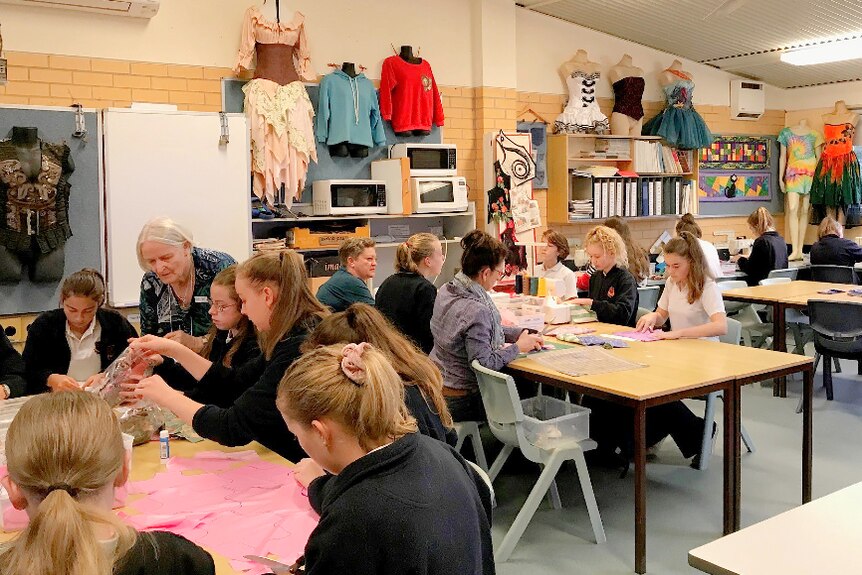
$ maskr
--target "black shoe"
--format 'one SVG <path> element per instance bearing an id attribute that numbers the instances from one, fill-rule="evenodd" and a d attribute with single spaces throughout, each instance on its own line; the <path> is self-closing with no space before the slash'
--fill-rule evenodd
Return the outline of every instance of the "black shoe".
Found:
<path id="1" fill-rule="evenodd" d="M 690 462 L 690 467 L 696 469 L 700 468 L 701 457 L 701 453 L 697 453 L 693 458 L 691 464 Z M 712 441 L 712 448 L 714 449 L 715 440 L 717 433 L 717 425 L 714 421 L 711 435 Z"/>

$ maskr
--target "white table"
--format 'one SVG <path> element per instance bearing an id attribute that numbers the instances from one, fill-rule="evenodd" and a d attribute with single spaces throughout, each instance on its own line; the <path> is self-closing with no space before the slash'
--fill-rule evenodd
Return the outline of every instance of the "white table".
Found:
<path id="1" fill-rule="evenodd" d="M 699 570 L 714 575 L 804 575 L 823 574 L 840 575 L 860 572 L 862 561 L 862 522 L 859 517 L 862 506 L 862 482 L 851 486 L 726 536 L 689 552 L 689 564 Z"/>

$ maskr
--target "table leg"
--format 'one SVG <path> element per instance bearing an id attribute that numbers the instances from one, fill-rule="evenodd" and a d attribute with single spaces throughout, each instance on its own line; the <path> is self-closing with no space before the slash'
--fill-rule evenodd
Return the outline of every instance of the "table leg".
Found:
<path id="1" fill-rule="evenodd" d="M 738 388 L 736 382 L 731 382 L 724 392 L 724 517 L 723 534 L 726 535 L 739 529 L 740 495 L 739 471 L 740 465 L 740 419 L 738 415 L 740 410 Z"/>
<path id="2" fill-rule="evenodd" d="M 773 304 L 773 351 L 786 352 L 786 321 L 785 308 L 780 301 Z M 774 380 L 773 389 L 773 395 L 779 397 L 786 397 L 786 377 L 782 376 Z"/>
<path id="3" fill-rule="evenodd" d="M 646 479 L 645 475 L 646 459 L 646 430 L 645 415 L 646 409 L 642 401 L 634 408 L 634 429 L 635 451 L 634 455 L 635 477 L 635 572 L 641 574 L 646 573 Z"/>
<path id="4" fill-rule="evenodd" d="M 812 478 L 813 456 L 812 431 L 813 425 L 812 405 L 813 403 L 813 380 L 814 374 L 813 370 L 809 369 L 803 372 L 803 442 L 802 465 L 802 500 L 803 504 L 811 501 L 812 495 Z"/>

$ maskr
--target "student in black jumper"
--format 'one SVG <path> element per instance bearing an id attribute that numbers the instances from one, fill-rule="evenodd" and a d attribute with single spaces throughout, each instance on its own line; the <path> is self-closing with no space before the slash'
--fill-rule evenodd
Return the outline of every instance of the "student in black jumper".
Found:
<path id="1" fill-rule="evenodd" d="M 1 480 L 13 506 L 26 512 L 30 520 L 28 526 L 0 551 L 0 572 L 4 575 L 28 575 L 38 573 L 57 573 L 97 575 L 214 575 L 215 565 L 209 553 L 182 537 L 165 531 L 139 533 L 119 519 L 112 510 L 115 489 L 126 483 L 129 473 L 120 427 L 112 409 L 104 400 L 90 393 L 59 393 L 36 396 L 22 406 L 9 428 L 5 450 L 9 473 Z"/>
<path id="2" fill-rule="evenodd" d="M 395 265 L 396 273 L 385 280 L 380 286 L 375 297 L 375 305 L 401 332 L 409 338 L 427 354 L 431 352 L 434 343 L 430 327 L 437 290 L 432 281 L 440 274 L 445 261 L 441 243 L 437 237 L 429 233 L 413 234 L 409 239 L 398 246 Z"/>
<path id="3" fill-rule="evenodd" d="M 747 222 L 753 233 L 758 236 L 754 243 L 749 257 L 735 255 L 731 257 L 731 261 L 736 262 L 740 270 L 747 274 L 746 280 L 749 286 L 757 286 L 762 279 L 767 278 L 770 271 L 777 269 L 783 269 L 788 267 L 787 245 L 784 239 L 777 233 L 772 215 L 765 207 L 760 207 L 749 215 Z"/>
<path id="4" fill-rule="evenodd" d="M 614 230 L 605 226 L 596 226 L 585 237 L 585 248 L 596 271 L 590 277 L 589 298 L 579 298 L 568 301 L 588 308 L 596 313 L 599 321 L 609 323 L 634 327 L 636 322 L 638 303 L 637 283 L 634 277 L 627 269 L 628 263 L 626 247 L 623 238 Z"/>
<path id="5" fill-rule="evenodd" d="M 214 363 L 237 369 L 260 356 L 260 351 L 254 326 L 241 311 L 242 303 L 235 289 L 236 273 L 237 265 L 232 265 L 217 274 L 213 280 L 210 290 L 210 306 L 209 313 L 212 320 L 210 331 L 205 338 L 205 344 L 199 355 Z M 155 368 L 155 373 L 161 376 L 172 387 L 186 392 L 187 396 L 201 403 L 228 407 L 247 389 L 242 386 L 200 386 L 195 378 L 173 360 L 169 359 Z"/>
<path id="6" fill-rule="evenodd" d="M 323 320 L 302 346 L 303 351 L 309 351 L 319 346 L 367 342 L 382 352 L 401 377 L 405 390 L 405 402 L 411 414 L 416 420 L 419 432 L 454 446 L 457 442 L 457 435 L 442 392 L 443 383 L 441 374 L 435 364 L 406 338 L 375 308 L 362 303 L 355 303 L 342 312 L 336 313 Z"/>
<path id="7" fill-rule="evenodd" d="M 853 241 L 844 238 L 844 230 L 842 225 L 831 217 L 827 216 L 821 222 L 818 229 L 818 241 L 813 244 L 810 251 L 810 265 L 826 265 L 853 266 L 858 262 L 862 261 L 862 247 Z"/>
<path id="8" fill-rule="evenodd" d="M 27 372 L 27 394 L 34 394 L 50 391 L 80 390 L 82 382 L 86 386 L 91 385 L 112 362 L 127 348 L 129 339 L 138 337 L 136 330 L 120 313 L 103 308 L 106 290 L 104 279 L 97 270 L 86 268 L 67 276 L 61 287 L 60 308 L 42 313 L 30 326 L 23 354 Z"/>
<path id="9" fill-rule="evenodd" d="M 291 249 L 280 253 L 258 254 L 241 264 L 237 270 L 236 289 L 242 301 L 242 310 L 260 332 L 262 355 L 237 370 L 213 363 L 175 341 L 149 335 L 132 342 L 133 347 L 173 358 L 198 380 L 201 386 L 248 387 L 229 408 L 201 404 L 169 386 L 157 375 L 127 385 L 124 394 L 129 399 L 144 398 L 170 410 L 202 436 L 227 446 L 245 445 L 254 440 L 289 460 L 295 461 L 305 455 L 286 425 L 275 405 L 277 386 L 286 370 L 300 354 L 300 346 L 308 335 L 329 312 L 310 292 L 302 257 Z"/>
<path id="10" fill-rule="evenodd" d="M 491 574 L 495 572 L 490 527 L 490 493 L 484 481 L 452 447 L 416 432 L 416 424 L 406 411 L 402 381 L 383 354 L 367 343 L 320 347 L 300 357 L 285 375 L 278 390 L 278 405 L 288 425 L 312 460 L 302 460 L 295 468 L 297 481 L 308 486 L 309 501 L 321 518 L 306 545 L 303 560 L 307 575 L 340 573 L 409 575 Z"/>
<path id="11" fill-rule="evenodd" d="M 21 356 L 9 340 L 2 328 L 0 328 L 0 399 L 6 399 L 23 395 L 26 387 L 25 376 L 25 365 Z"/>

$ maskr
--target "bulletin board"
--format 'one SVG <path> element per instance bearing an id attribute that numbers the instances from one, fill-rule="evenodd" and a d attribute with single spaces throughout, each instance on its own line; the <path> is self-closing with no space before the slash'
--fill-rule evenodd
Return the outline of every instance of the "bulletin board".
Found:
<path id="1" fill-rule="evenodd" d="M 386 139 L 386 146 L 371 148 L 366 158 L 338 157 L 330 157 L 327 145 L 317 142 L 318 161 L 310 165 L 305 189 L 301 200 L 293 204 L 311 204 L 311 186 L 314 181 L 324 179 L 371 179 L 371 162 L 388 158 L 388 147 L 398 143 L 442 143 L 442 135 L 440 127 L 432 126 L 431 133 L 427 136 L 399 137 L 393 131 L 389 122 L 384 121 L 384 128 Z M 244 94 L 241 88 L 247 81 L 234 79 L 222 79 L 223 105 L 226 112 L 244 112 Z M 306 83 L 305 85 L 316 114 L 319 106 L 319 84 Z"/>
<path id="2" fill-rule="evenodd" d="M 75 169 L 70 178 L 69 220 L 73 236 L 65 243 L 65 262 L 63 275 L 67 276 L 85 267 L 104 270 L 102 231 L 102 211 L 100 149 L 101 145 L 99 119 L 97 111 L 85 109 L 83 115 L 87 131 L 85 138 L 74 138 L 75 126 L 75 112 L 71 108 L 14 106 L 0 106 L 0 138 L 9 138 L 13 127 L 36 127 L 41 140 L 54 143 L 64 143 L 69 146 Z M 0 315 L 10 315 L 41 312 L 58 307 L 62 281 L 47 283 L 36 283 L 30 282 L 25 268 L 23 280 L 16 284 L 0 284 Z"/>

